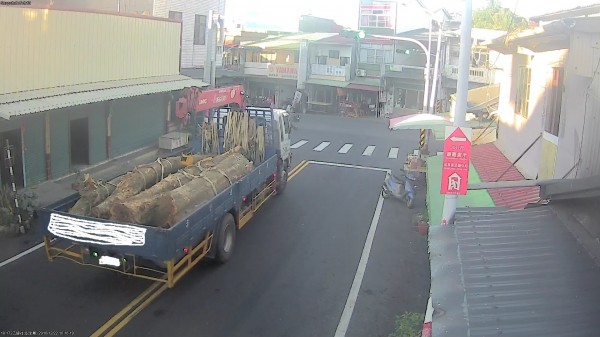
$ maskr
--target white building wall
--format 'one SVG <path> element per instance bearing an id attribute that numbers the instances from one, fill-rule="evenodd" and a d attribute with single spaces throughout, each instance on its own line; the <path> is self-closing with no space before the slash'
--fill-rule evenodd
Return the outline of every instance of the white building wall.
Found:
<path id="1" fill-rule="evenodd" d="M 181 63 L 181 68 L 203 68 L 206 57 L 206 45 L 194 45 L 194 37 L 195 15 L 203 15 L 208 16 L 209 10 L 213 10 L 217 14 L 225 15 L 225 0 L 154 0 L 153 13 L 154 16 L 169 18 L 169 11 L 182 12 L 182 40 Z M 222 59 L 223 41 L 220 41 L 220 45 L 216 49 L 216 57 L 217 67 L 222 66 Z"/>
<path id="2" fill-rule="evenodd" d="M 510 161 L 514 161 L 527 149 L 544 130 L 544 122 L 545 112 L 548 106 L 547 97 L 550 92 L 549 88 L 552 75 L 552 67 L 561 66 L 563 51 L 552 51 L 544 53 L 538 53 L 529 63 L 531 70 L 531 83 L 529 97 L 528 115 L 526 118 L 516 113 L 515 101 L 518 72 L 519 66 L 527 63 L 527 55 L 516 55 L 512 57 L 512 66 L 510 71 L 504 71 L 501 87 L 499 111 L 501 115 L 497 145 Z M 537 177 L 540 167 L 541 151 L 539 139 L 532 148 L 515 165 L 526 178 L 532 179 Z"/>
<path id="3" fill-rule="evenodd" d="M 314 44 L 311 46 L 310 61 L 312 63 L 316 63 L 315 56 L 329 56 L 329 50 L 335 50 L 339 51 L 339 57 L 350 57 L 351 61 L 352 62 L 356 61 L 352 59 L 352 46 L 348 46 L 329 44 Z M 331 64 L 334 65 L 340 65 L 338 64 Z"/>
<path id="4" fill-rule="evenodd" d="M 558 152 L 554 177 L 561 178 L 567 174 L 577 163 L 581 159 L 578 167 L 572 170 L 567 178 L 584 177 L 600 174 L 599 162 L 600 154 L 598 149 L 600 143 L 598 130 L 600 123 L 600 108 L 600 72 L 597 67 L 600 62 L 600 53 L 596 46 L 600 45 L 600 34 L 574 33 L 572 37 L 568 60 L 565 67 L 565 81 L 562 108 L 562 112 L 559 130 Z"/>

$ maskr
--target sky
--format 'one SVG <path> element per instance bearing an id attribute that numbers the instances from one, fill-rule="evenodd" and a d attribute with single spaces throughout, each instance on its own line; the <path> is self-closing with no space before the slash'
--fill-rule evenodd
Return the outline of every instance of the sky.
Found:
<path id="1" fill-rule="evenodd" d="M 235 20 L 244 24 L 245 28 L 249 30 L 272 30 L 297 31 L 299 16 L 306 14 L 333 19 L 340 25 L 351 28 L 356 28 L 358 20 L 358 6 L 359 0 L 226 0 L 226 8 L 225 15 L 228 20 Z M 534 0 L 501 0 L 502 5 L 514 11 L 519 15 L 527 17 L 583 6 L 600 3 L 600 0 L 574 0 L 566 1 Z M 423 27 L 427 24 L 427 16 L 417 4 L 415 0 L 397 0 L 399 5 L 398 32 Z M 464 1 L 459 0 L 421 0 L 431 10 L 436 10 L 443 6 L 452 11 L 462 11 Z M 474 9 L 486 5 L 488 0 L 472 0 Z M 410 15 L 403 15 L 403 13 L 410 13 Z"/>

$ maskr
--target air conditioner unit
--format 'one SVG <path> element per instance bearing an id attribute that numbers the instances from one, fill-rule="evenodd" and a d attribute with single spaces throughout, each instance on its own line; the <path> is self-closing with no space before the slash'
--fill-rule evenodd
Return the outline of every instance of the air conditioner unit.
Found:
<path id="1" fill-rule="evenodd" d="M 358 77 L 362 77 L 366 76 L 366 70 L 364 69 L 356 69 L 356 76 Z"/>

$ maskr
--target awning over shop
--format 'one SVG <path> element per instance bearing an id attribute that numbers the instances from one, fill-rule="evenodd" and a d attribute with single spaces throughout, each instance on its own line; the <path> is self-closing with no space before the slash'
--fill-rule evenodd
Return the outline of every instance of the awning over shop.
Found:
<path id="1" fill-rule="evenodd" d="M 17 116 L 73 106 L 110 100 L 182 89 L 186 87 L 204 87 L 209 85 L 201 81 L 180 75 L 163 76 L 92 83 L 43 89 L 0 95 L 0 117 L 6 119 Z"/>
<path id="2" fill-rule="evenodd" d="M 344 88 L 348 87 L 349 83 L 349 82 L 342 81 L 328 80 L 314 79 L 310 79 L 305 82 L 308 84 L 318 85 L 329 86 L 340 88 Z"/>
<path id="3" fill-rule="evenodd" d="M 443 130 L 447 126 L 452 125 L 452 121 L 444 117 L 437 115 L 421 113 L 419 114 L 412 114 L 393 118 L 389 120 L 389 129 L 396 130 L 419 129 L 431 129 L 438 128 Z"/>
<path id="4" fill-rule="evenodd" d="M 350 89 L 358 90 L 369 91 L 378 92 L 380 88 L 378 87 L 380 86 L 373 86 L 361 84 L 358 84 L 350 83 L 347 88 Z"/>
<path id="5" fill-rule="evenodd" d="M 469 90 L 467 97 L 467 112 L 489 111 L 493 110 L 497 107 L 499 96 L 500 88 L 500 84 L 494 84 Z M 456 94 L 452 94 L 451 97 L 452 100 L 456 100 Z"/>

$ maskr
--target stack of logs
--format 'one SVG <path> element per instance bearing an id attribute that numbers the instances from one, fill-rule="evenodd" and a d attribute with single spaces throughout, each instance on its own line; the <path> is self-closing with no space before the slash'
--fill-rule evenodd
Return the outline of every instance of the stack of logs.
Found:
<path id="1" fill-rule="evenodd" d="M 104 183 L 100 183 L 95 189 L 81 191 L 81 197 L 69 211 L 71 214 L 89 216 L 123 222 L 166 228 L 170 228 L 187 216 L 190 211 L 206 202 L 249 173 L 254 165 L 241 154 L 241 147 L 236 147 L 225 153 L 214 157 L 203 155 L 196 155 L 192 157 L 193 165 L 186 167 L 180 157 L 169 157 L 137 168 L 131 172 Z"/>

